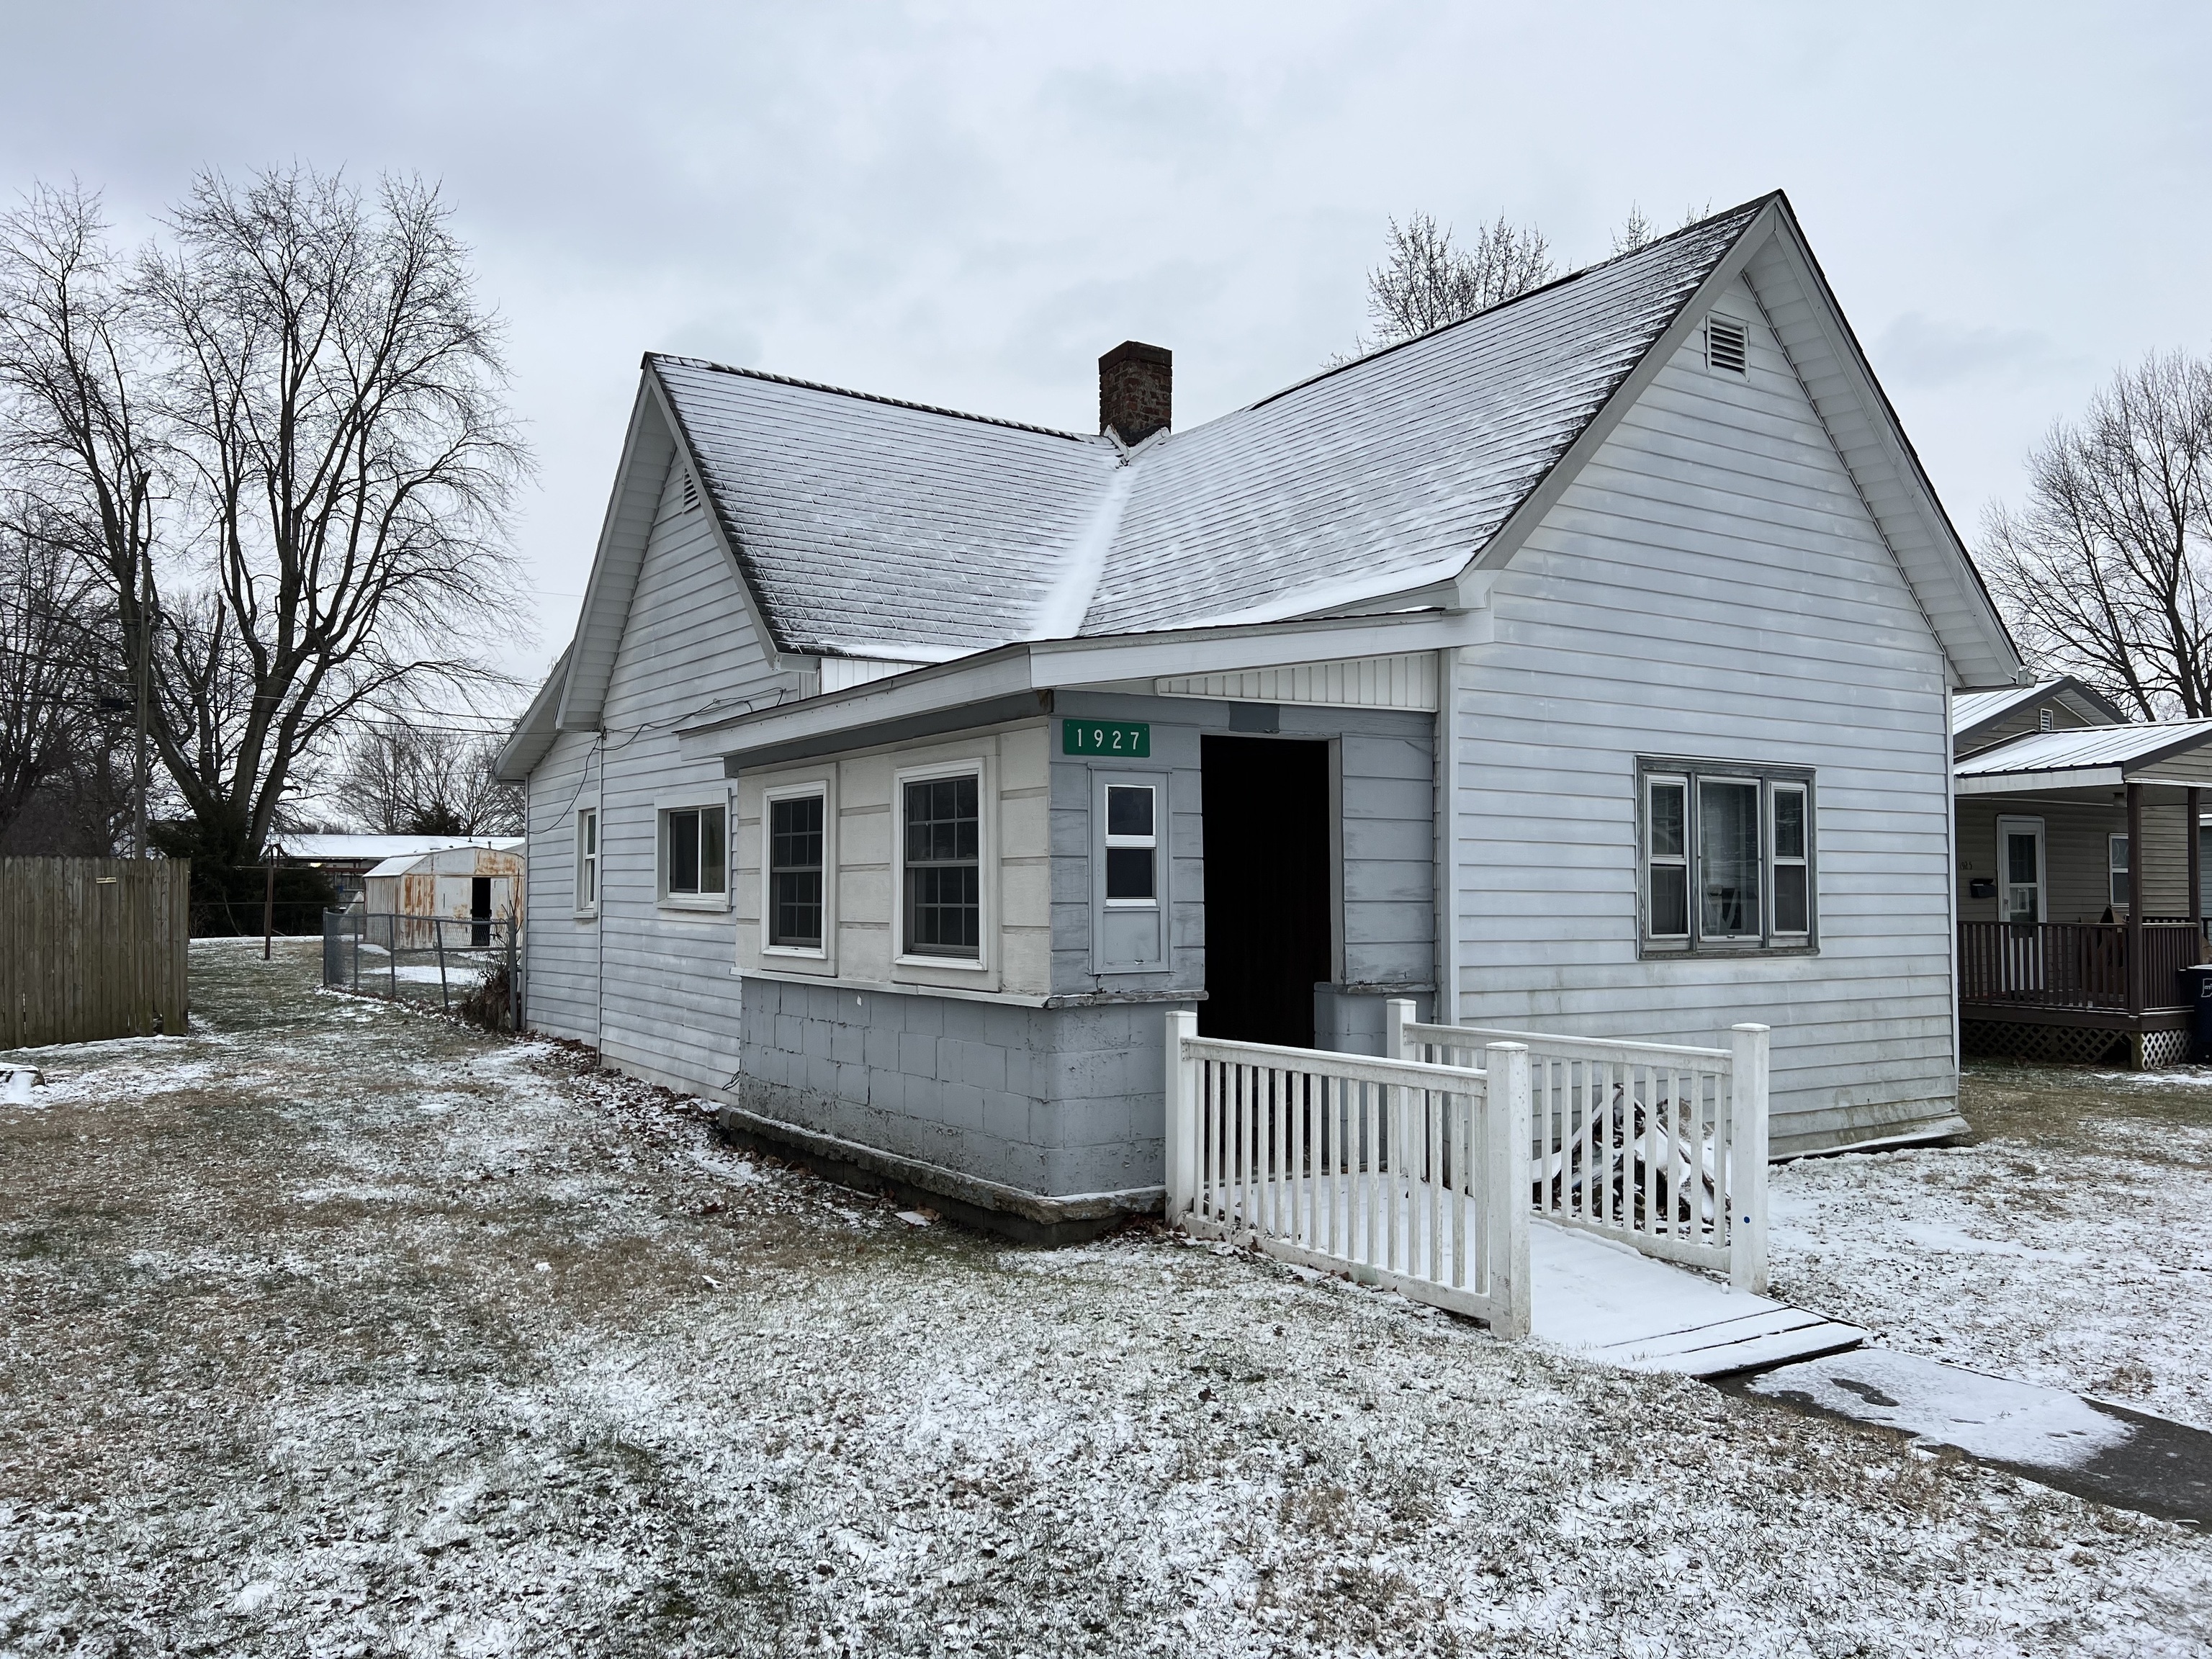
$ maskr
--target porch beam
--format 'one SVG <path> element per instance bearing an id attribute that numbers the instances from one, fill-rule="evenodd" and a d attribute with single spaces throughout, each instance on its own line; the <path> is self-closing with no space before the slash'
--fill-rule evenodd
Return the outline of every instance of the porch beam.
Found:
<path id="1" fill-rule="evenodd" d="M 2142 919 L 2147 872 L 2142 833 L 2142 785 L 2132 781 L 2126 784 L 2125 800 L 2129 843 L 2129 900 L 2126 920 L 2126 983 L 2129 1012 L 2138 1015 L 2143 1011 L 2145 983 Z"/>

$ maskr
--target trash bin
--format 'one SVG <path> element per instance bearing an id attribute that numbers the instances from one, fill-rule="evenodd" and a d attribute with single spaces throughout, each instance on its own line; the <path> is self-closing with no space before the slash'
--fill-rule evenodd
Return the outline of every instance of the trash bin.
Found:
<path id="1" fill-rule="evenodd" d="M 2188 1000 L 2193 1010 L 2191 1060 L 2199 1062 L 2212 1060 L 2212 963 L 2184 968 L 2179 971 L 2185 985 L 2188 988 Z"/>

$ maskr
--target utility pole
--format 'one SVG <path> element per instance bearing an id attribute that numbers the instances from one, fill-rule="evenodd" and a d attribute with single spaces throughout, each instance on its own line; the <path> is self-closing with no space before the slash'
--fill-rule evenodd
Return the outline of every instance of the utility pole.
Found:
<path id="1" fill-rule="evenodd" d="M 150 547 L 139 550 L 137 670 L 136 691 L 137 715 L 134 817 L 134 856 L 142 860 L 149 857 L 147 834 L 147 798 L 149 778 L 149 740 L 150 675 L 151 589 Z"/>

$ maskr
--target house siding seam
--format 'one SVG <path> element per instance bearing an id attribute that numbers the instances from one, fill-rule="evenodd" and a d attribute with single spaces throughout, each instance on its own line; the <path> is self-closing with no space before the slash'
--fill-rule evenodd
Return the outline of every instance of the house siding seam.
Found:
<path id="1" fill-rule="evenodd" d="M 532 930 L 533 933 L 531 1023 L 538 1029 L 596 1042 L 605 1062 L 671 1087 L 726 1097 L 734 1091 L 739 1063 L 742 985 L 735 972 L 733 926 L 729 912 L 673 912 L 659 902 L 656 860 L 659 803 L 678 793 L 695 799 L 727 789 L 719 762 L 683 760 L 674 732 L 681 714 L 791 682 L 774 669 L 703 509 L 683 505 L 681 467 L 667 465 L 607 685 L 595 779 L 556 760 L 590 751 L 580 733 L 565 738 L 532 781 Z M 599 817 L 600 897 L 596 921 L 573 918 L 573 809 L 579 785 L 596 799 Z M 596 1018 L 584 1015 L 587 993 Z"/>
<path id="2" fill-rule="evenodd" d="M 1773 336 L 1754 321 L 1746 379 L 1709 373 L 1694 341 L 1663 368 L 1507 567 L 1495 588 L 1496 642 L 1462 649 L 1455 673 L 1460 793 L 1452 828 L 1462 1022 L 1711 1044 L 1739 1020 L 1773 1026 L 1773 1148 L 1781 1154 L 1911 1132 L 1954 1120 L 1956 1079 L 1950 980 L 1948 727 L 1942 652 Z M 1638 755 L 1705 756 L 1816 769 L 1820 953 L 1790 957 L 1638 959 L 1635 765 Z"/>

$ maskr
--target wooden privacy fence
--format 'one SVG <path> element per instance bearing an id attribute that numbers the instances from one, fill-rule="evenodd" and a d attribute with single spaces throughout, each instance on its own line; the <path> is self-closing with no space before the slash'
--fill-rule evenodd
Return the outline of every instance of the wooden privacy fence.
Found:
<path id="1" fill-rule="evenodd" d="M 187 860 L 0 858 L 0 1049 L 166 1033 L 182 1035 L 187 1018 L 190 869 Z"/>
<path id="2" fill-rule="evenodd" d="M 1512 1042 L 1489 1046 L 1482 1069 L 1200 1038 L 1194 1013 L 1166 1015 L 1167 1220 L 1196 1235 L 1248 1243 L 1274 1257 L 1395 1290 L 1409 1298 L 1486 1320 L 1501 1337 L 1519 1338 L 1529 1330 L 1528 1149 L 1531 1143 L 1528 1054 Z"/>
<path id="3" fill-rule="evenodd" d="M 1463 1066 L 1501 1042 L 1526 1045 L 1531 1082 L 1532 1161 L 1522 1201 L 1547 1219 L 1619 1241 L 1655 1258 L 1726 1273 L 1737 1287 L 1759 1293 L 1766 1288 L 1769 1027 L 1748 1024 L 1733 1027 L 1730 1048 L 1699 1048 L 1415 1023 L 1411 1001 L 1394 1000 L 1386 1005 L 1386 1050 L 1398 1059 Z"/>

